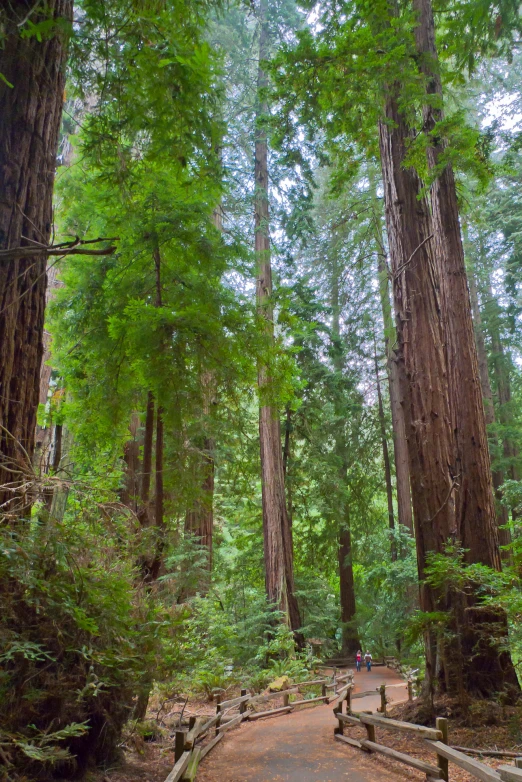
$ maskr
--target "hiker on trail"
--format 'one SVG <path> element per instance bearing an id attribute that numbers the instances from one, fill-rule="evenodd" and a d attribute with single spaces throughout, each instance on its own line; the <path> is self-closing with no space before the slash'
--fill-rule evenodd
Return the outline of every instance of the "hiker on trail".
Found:
<path id="1" fill-rule="evenodd" d="M 372 657 L 371 652 L 367 651 L 364 657 L 365 663 L 366 663 L 367 671 L 370 672 L 371 670 Z"/>
<path id="2" fill-rule="evenodd" d="M 362 654 L 361 650 L 358 650 L 356 656 L 356 668 L 357 672 L 360 672 L 361 668 Z"/>

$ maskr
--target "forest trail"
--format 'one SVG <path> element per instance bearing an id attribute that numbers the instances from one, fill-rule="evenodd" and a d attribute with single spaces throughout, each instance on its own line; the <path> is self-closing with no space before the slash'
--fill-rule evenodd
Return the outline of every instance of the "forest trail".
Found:
<path id="1" fill-rule="evenodd" d="M 367 755 L 334 740 L 333 704 L 313 708 L 306 708 L 283 717 L 270 718 L 253 723 L 245 723 L 238 729 L 227 734 L 221 744 L 203 763 L 198 774 L 198 782 L 282 782 L 336 782 L 341 779 L 350 782 L 397 782 L 409 777 L 408 773 L 388 771 L 385 759 Z M 375 667 L 371 673 L 364 671 L 355 675 L 355 693 L 374 689 L 384 682 L 388 685 L 403 683 L 405 687 L 396 687 L 386 692 L 391 703 L 407 700 L 407 685 L 396 673 L 385 667 Z M 368 696 L 357 701 L 356 710 L 376 710 L 380 703 L 380 697 L 377 691 L 375 696 Z"/>

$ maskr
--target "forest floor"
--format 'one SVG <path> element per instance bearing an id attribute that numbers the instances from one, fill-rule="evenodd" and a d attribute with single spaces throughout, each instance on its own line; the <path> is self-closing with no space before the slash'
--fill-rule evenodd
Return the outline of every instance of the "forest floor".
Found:
<path id="1" fill-rule="evenodd" d="M 335 722 L 330 704 L 313 707 L 302 707 L 291 714 L 243 724 L 228 733 L 216 748 L 201 764 L 197 777 L 198 782 L 335 782 L 340 779 L 349 782 L 420 782 L 426 779 L 424 775 L 382 756 L 367 754 L 334 740 Z M 519 710 L 496 708 L 484 702 L 484 715 L 478 707 L 474 725 L 464 727 L 460 720 L 452 719 L 451 704 L 442 702 L 437 705 L 441 716 L 449 717 L 450 743 L 459 746 L 497 749 L 522 750 L 522 739 Z M 125 763 L 122 767 L 96 776 L 95 782 L 164 782 L 173 765 L 173 739 L 167 735 L 154 742 L 146 742 L 135 736 L 128 741 Z M 435 756 L 418 740 L 393 732 L 379 730 L 377 739 L 388 746 L 432 763 Z M 382 667 L 374 667 L 370 675 L 365 671 L 355 675 L 355 692 L 373 690 L 383 683 L 390 685 L 403 682 L 394 672 Z M 406 684 L 388 689 L 389 715 L 401 719 L 412 717 L 415 704 L 407 704 Z M 381 699 L 377 691 L 375 696 L 362 697 L 352 705 L 356 711 L 377 710 Z M 215 713 L 214 705 L 197 701 L 186 704 L 185 715 Z M 450 782 L 472 782 L 472 777 L 454 766 L 450 766 Z M 345 728 L 345 734 L 355 738 L 367 737 L 360 728 Z M 512 761 L 504 759 L 479 758 L 493 767 Z M 173 715 L 179 707 L 173 706 Z"/>

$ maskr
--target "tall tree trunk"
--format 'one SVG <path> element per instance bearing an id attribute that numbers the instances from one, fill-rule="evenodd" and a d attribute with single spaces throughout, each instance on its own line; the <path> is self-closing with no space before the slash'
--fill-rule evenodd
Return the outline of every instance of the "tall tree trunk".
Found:
<path id="1" fill-rule="evenodd" d="M 468 276 L 470 291 L 470 298 L 472 310 L 476 341 L 479 372 L 485 413 L 486 427 L 495 424 L 495 411 L 489 375 L 487 354 L 482 326 L 482 322 L 477 287 L 474 274 L 471 270 Z M 497 519 L 499 540 L 500 546 L 508 546 L 511 542 L 511 535 L 509 529 L 505 526 L 508 522 L 508 512 L 506 506 L 501 503 L 502 496 L 501 487 L 504 482 L 504 476 L 502 470 L 492 470 L 493 485 L 497 502 Z M 508 563 L 511 559 L 510 551 L 502 551 L 501 555 Z M 498 445 L 497 436 L 493 435 L 494 443 Z"/>
<path id="2" fill-rule="evenodd" d="M 338 423 L 335 441 L 335 450 L 339 465 L 338 471 L 341 500 L 338 504 L 338 557 L 342 635 L 342 654 L 348 657 L 355 655 L 360 645 L 356 623 L 356 604 L 351 541 L 350 508 L 345 492 L 349 465 L 347 449 L 342 433 L 341 418 L 343 414 L 342 404 L 337 396 L 335 403 L 335 418 Z M 335 259 L 332 263 L 331 290 L 332 324 L 332 348 L 334 369 L 340 379 L 344 369 L 344 360 L 340 324 L 340 296 L 339 283 L 341 271 Z"/>
<path id="3" fill-rule="evenodd" d="M 266 589 L 268 601 L 287 616 L 290 627 L 295 631 L 301 626 L 299 612 L 294 593 L 292 535 L 286 506 L 279 413 L 272 399 L 273 385 L 268 365 L 260 365 L 258 371 L 258 382 L 260 397 L 260 409 L 259 424 L 262 482 L 263 525 Z M 255 153 L 255 249 L 258 271 L 256 292 L 258 312 L 263 319 L 268 351 L 274 343 L 274 335 L 272 295 L 272 277 L 269 230 L 269 210 L 268 147 L 266 119 L 270 110 L 261 92 L 267 87 L 267 77 L 263 68 L 263 62 L 269 55 L 268 1 L 261 0 L 259 8 L 260 39 L 257 90 Z"/>
<path id="4" fill-rule="evenodd" d="M 451 473 L 452 434 L 448 401 L 448 383 L 441 325 L 437 275 L 429 207 L 422 193 L 422 184 L 414 170 L 403 165 L 412 134 L 398 108 L 399 85 L 390 85 L 385 105 L 385 116 L 380 125 L 380 146 L 387 230 L 389 243 L 397 332 L 397 368 L 401 384 L 406 424 L 419 577 L 421 581 L 420 600 L 422 610 L 428 612 L 437 611 L 437 596 L 424 580 L 427 552 L 441 552 L 446 542 L 454 539 L 456 532 L 455 520 L 454 477 Z M 428 680 L 432 687 L 435 679 L 437 642 L 434 634 L 426 633 L 426 659 Z"/>
<path id="5" fill-rule="evenodd" d="M 65 65 L 67 53 L 67 38 L 62 26 L 40 40 L 35 35 L 23 37 L 19 26 L 33 9 L 31 21 L 35 23 L 50 18 L 72 20 L 72 0 L 50 0 L 40 9 L 30 0 L 3 4 L 0 13 L 2 44 L 0 52 L 0 243 L 0 250 L 49 242 L 52 228 L 52 197 L 65 82 Z M 0 473 L 0 505 L 2 512 L 18 516 L 26 512 L 30 503 L 23 491 L 24 476 L 30 472 L 34 449 L 42 354 L 46 282 L 46 258 L 13 258 L 0 261 Z M 8 483 L 18 492 L 2 488 Z"/>
<path id="6" fill-rule="evenodd" d="M 404 526 L 413 535 L 413 520 L 410 484 L 410 471 L 403 398 L 401 389 L 397 364 L 397 358 L 394 347 L 397 338 L 395 325 L 392 314 L 389 292 L 388 270 L 384 255 L 384 247 L 379 253 L 378 264 L 379 284 L 381 305 L 385 330 L 385 343 L 387 359 L 387 368 L 389 392 L 392 421 L 394 456 L 396 479 L 398 518 L 399 525 Z M 378 238 L 380 244 L 380 234 Z"/>
<path id="7" fill-rule="evenodd" d="M 386 425 L 379 373 L 379 369 L 376 340 L 374 335 L 374 358 L 378 404 L 378 410 L 383 456 L 388 512 L 388 524 L 392 536 L 391 545 L 391 557 L 392 561 L 397 561 L 397 548 L 393 535 L 395 531 L 395 522 L 393 502 L 393 493 L 391 469 L 386 429 Z"/>
<path id="8" fill-rule="evenodd" d="M 356 607 L 353 568 L 349 508 L 346 504 L 345 509 L 346 513 L 345 517 L 341 522 L 339 537 L 338 559 L 339 569 L 340 597 L 342 632 L 342 655 L 348 657 L 354 657 L 360 645 L 355 624 Z"/>
<path id="9" fill-rule="evenodd" d="M 441 288 L 441 299 L 449 375 L 450 408 L 452 425 L 455 432 L 455 452 L 451 464 L 457 487 L 455 495 L 457 530 L 460 542 L 468 551 L 466 557 L 469 562 L 481 562 L 492 567 L 500 568 L 500 562 L 485 419 L 460 225 L 454 176 L 451 165 L 447 165 L 431 186 L 431 200 Z M 442 87 L 438 69 L 435 31 L 431 0 L 413 0 L 413 8 L 418 14 L 416 37 L 422 70 L 427 80 L 427 99 L 424 111 L 424 132 L 430 135 L 442 117 Z M 444 142 L 430 137 L 432 143 L 428 148 L 428 161 L 430 168 L 436 169 L 445 148 Z"/>
<path id="10" fill-rule="evenodd" d="M 468 562 L 480 562 L 500 569 L 500 563 L 486 434 L 460 234 L 451 168 L 441 175 L 432 188 L 433 223 L 416 173 L 403 165 L 411 130 L 400 113 L 392 88 L 386 98 L 386 121 L 381 123 L 380 139 L 395 296 L 400 350 L 403 356 L 409 407 L 407 424 L 416 434 L 408 439 L 420 577 L 424 575 L 427 552 L 441 552 L 448 541 L 466 546 Z M 475 692 L 486 696 L 508 685 L 519 688 L 510 656 L 491 640 L 496 635 L 503 638 L 508 630 L 504 613 L 478 605 L 474 600 L 450 588 L 436 594 L 425 582 L 421 589 L 421 607 L 426 611 L 445 609 L 451 613 L 453 634 L 442 650 L 440 676 L 441 685 L 458 694 Z M 427 640 L 427 670 L 431 686 L 435 680 L 436 639 L 430 631 Z M 419 37 L 434 44 L 433 24 L 428 30 L 417 31 Z M 415 6 L 425 13 L 430 0 L 418 0 Z M 421 61 L 434 63 L 431 51 Z"/>

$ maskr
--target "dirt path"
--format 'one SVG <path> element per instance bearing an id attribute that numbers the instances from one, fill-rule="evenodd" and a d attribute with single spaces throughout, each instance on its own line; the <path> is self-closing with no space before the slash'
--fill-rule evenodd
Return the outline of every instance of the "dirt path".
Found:
<path id="1" fill-rule="evenodd" d="M 366 755 L 334 740 L 334 721 L 331 704 L 314 708 L 304 708 L 289 715 L 244 724 L 226 735 L 222 742 L 203 762 L 198 773 L 198 782 L 336 782 L 341 779 L 350 782 L 398 782 L 408 779 L 421 779 L 418 775 L 412 776 L 406 771 L 399 773 L 388 771 L 384 759 Z M 397 684 L 403 681 L 393 672 L 386 668 L 376 666 L 370 674 L 365 671 L 355 675 L 355 693 L 375 689 L 381 684 Z M 357 710 L 376 710 L 381 697 L 377 694 L 357 700 Z M 397 702 L 407 699 L 406 684 L 402 687 L 395 687 L 386 692 L 390 701 Z"/>

